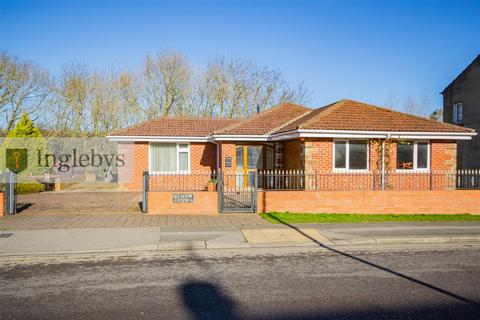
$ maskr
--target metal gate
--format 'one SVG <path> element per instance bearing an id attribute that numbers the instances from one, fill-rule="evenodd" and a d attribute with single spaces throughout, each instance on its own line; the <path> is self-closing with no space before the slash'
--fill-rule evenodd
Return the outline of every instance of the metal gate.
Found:
<path id="1" fill-rule="evenodd" d="M 5 200 L 5 211 L 7 215 L 12 215 L 16 214 L 17 208 L 17 197 L 16 193 L 17 177 L 15 173 L 8 170 L 6 170 L 5 175 L 6 175 L 5 194 L 6 199 Z"/>
<path id="2" fill-rule="evenodd" d="M 247 175 L 240 173 L 227 173 L 219 172 L 218 181 L 219 211 L 223 213 L 232 212 L 256 212 L 257 204 L 258 176 L 257 172 L 252 172 Z"/>

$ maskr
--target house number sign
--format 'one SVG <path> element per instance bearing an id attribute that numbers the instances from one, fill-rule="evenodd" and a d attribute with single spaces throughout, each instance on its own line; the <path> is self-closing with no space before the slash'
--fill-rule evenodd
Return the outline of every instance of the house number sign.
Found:
<path id="1" fill-rule="evenodd" d="M 174 193 L 172 197 L 173 203 L 193 203 L 194 201 L 194 195 L 190 193 Z"/>
<path id="2" fill-rule="evenodd" d="M 225 160 L 225 167 L 232 167 L 232 158 L 230 157 L 226 157 Z"/>

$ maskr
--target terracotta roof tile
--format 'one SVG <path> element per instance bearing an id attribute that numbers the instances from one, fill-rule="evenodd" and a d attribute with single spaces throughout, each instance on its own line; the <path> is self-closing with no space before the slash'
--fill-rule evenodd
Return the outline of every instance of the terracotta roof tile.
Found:
<path id="1" fill-rule="evenodd" d="M 322 108 L 317 109 L 278 129 L 276 133 L 299 129 L 324 130 L 376 131 L 420 132 L 473 132 L 474 130 L 468 128 L 440 122 L 395 111 L 351 100 L 344 99 Z"/>
<path id="2" fill-rule="evenodd" d="M 202 137 L 209 136 L 212 132 L 236 123 L 240 121 L 239 119 L 216 118 L 184 117 L 163 117 L 161 118 L 153 119 L 130 127 L 113 132 L 109 135 L 116 136 L 183 136 Z"/>
<path id="3" fill-rule="evenodd" d="M 311 109 L 298 105 L 290 103 L 282 103 L 282 104 L 262 112 L 228 127 L 215 131 L 214 134 L 223 135 L 264 135 L 269 134 L 277 130 L 277 129 L 311 111 Z"/>
<path id="4" fill-rule="evenodd" d="M 222 135 L 266 135 L 299 129 L 324 130 L 373 131 L 418 132 L 448 132 L 469 133 L 475 131 L 472 129 L 431 120 L 351 100 L 344 99 L 321 108 L 313 110 L 302 106 L 289 103 L 284 103 L 246 119 L 205 118 L 167 117 L 150 120 L 131 127 L 113 132 L 111 136 L 180 136 L 205 137 L 213 134 Z"/>

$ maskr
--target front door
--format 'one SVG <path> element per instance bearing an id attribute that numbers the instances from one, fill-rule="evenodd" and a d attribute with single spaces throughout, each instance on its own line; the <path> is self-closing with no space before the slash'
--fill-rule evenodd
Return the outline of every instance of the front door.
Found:
<path id="1" fill-rule="evenodd" d="M 237 178 L 236 183 L 237 187 L 241 187 L 248 188 L 253 187 L 254 183 L 254 174 L 258 169 L 262 169 L 262 146 L 241 145 L 236 147 L 236 164 L 235 169 Z"/>

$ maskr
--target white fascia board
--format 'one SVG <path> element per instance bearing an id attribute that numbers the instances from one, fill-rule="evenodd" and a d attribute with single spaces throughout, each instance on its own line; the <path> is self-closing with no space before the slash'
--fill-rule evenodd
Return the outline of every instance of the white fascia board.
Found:
<path id="1" fill-rule="evenodd" d="M 307 138 L 388 138 L 386 137 L 397 139 L 426 139 L 433 140 L 437 139 L 448 140 L 471 140 L 472 136 L 478 135 L 475 133 L 439 132 L 394 132 L 366 131 L 356 131 L 344 130 L 340 131 L 334 130 L 307 130 L 301 129 L 299 130 L 294 130 L 282 133 L 278 133 L 271 136 L 271 140 L 274 141 L 302 138 L 302 137 Z"/>
<path id="2" fill-rule="evenodd" d="M 209 137 L 197 137 L 175 136 L 106 136 L 110 141 L 117 142 L 207 142 Z"/>
<path id="3" fill-rule="evenodd" d="M 270 139 L 270 135 L 214 135 L 210 138 L 214 141 L 269 141 Z"/>

